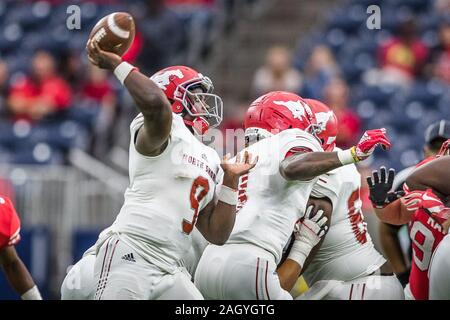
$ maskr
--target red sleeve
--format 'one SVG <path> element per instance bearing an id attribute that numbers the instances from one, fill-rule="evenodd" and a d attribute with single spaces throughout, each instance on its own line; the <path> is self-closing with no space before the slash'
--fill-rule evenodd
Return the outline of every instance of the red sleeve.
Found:
<path id="1" fill-rule="evenodd" d="M 20 220 L 16 211 L 10 199 L 4 197 L 0 197 L 0 250 L 7 246 L 13 245 L 17 244 L 20 239 Z"/>
<path id="2" fill-rule="evenodd" d="M 297 153 L 304 153 L 313 152 L 310 148 L 304 147 L 294 147 L 290 149 L 289 150 L 285 155 L 285 159 Z"/>

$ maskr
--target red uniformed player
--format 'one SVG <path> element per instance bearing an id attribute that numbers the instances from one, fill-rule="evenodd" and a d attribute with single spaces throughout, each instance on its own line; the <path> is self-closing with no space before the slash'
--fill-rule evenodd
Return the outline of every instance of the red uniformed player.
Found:
<path id="1" fill-rule="evenodd" d="M 450 147 L 450 140 L 447 140 L 436 157 L 429 157 L 417 165 L 415 170 L 408 178 L 404 187 L 406 195 L 396 201 L 395 193 L 389 192 L 392 185 L 394 172 L 392 168 L 387 177 L 385 168 L 381 168 L 380 177 L 376 170 L 368 180 L 371 193 L 371 199 L 378 217 L 384 222 L 396 225 L 408 223 L 413 253 L 409 283 L 405 289 L 405 297 L 408 299 L 425 300 L 429 298 L 429 279 L 428 274 L 431 258 L 436 248 L 446 234 L 443 225 L 449 218 L 450 210 L 442 203 L 449 197 L 448 182 L 442 173 L 446 170 L 445 164 L 437 164 L 443 160 L 447 160 Z M 433 162 L 433 166 L 428 165 Z"/>
<path id="2" fill-rule="evenodd" d="M 40 293 L 29 272 L 16 252 L 14 245 L 20 241 L 20 220 L 14 207 L 10 199 L 6 197 L 0 196 L 0 264 L 8 281 L 15 291 L 19 294 L 23 300 L 42 300 Z"/>

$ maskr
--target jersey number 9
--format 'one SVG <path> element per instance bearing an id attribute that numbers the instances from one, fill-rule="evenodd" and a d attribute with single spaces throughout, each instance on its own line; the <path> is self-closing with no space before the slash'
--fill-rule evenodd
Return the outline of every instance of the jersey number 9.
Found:
<path id="1" fill-rule="evenodd" d="M 187 221 L 189 220 L 184 219 L 182 223 L 182 229 L 185 234 L 189 235 L 192 231 L 196 223 L 197 218 L 199 213 L 199 204 L 208 193 L 209 191 L 209 184 L 207 179 L 199 175 L 194 181 L 191 188 L 190 195 L 190 200 L 191 208 L 194 212 L 192 222 Z M 200 192 L 197 191 L 200 189 Z"/>

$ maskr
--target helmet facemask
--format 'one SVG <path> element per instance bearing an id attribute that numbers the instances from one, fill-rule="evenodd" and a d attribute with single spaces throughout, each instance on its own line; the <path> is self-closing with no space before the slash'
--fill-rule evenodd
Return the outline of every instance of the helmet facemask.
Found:
<path id="1" fill-rule="evenodd" d="M 317 120 L 309 105 L 305 102 L 303 100 L 303 104 L 306 114 L 306 115 L 310 123 L 308 127 L 304 130 L 314 136 L 322 145 L 322 142 L 319 136 L 319 135 L 323 130 L 321 124 L 317 123 Z"/>
<path id="2" fill-rule="evenodd" d="M 195 129 L 195 123 L 202 123 L 202 129 L 196 128 L 197 134 L 204 134 L 209 127 L 217 127 L 221 122 L 223 118 L 223 100 L 217 95 L 212 93 L 214 88 L 211 80 L 207 77 L 202 76 L 196 79 L 190 80 L 178 85 L 174 93 L 174 99 L 183 105 L 185 111 L 193 118 L 192 125 Z M 195 89 L 201 89 L 200 93 Z M 203 129 L 206 125 L 206 130 Z"/>
<path id="3" fill-rule="evenodd" d="M 438 157 L 441 156 L 445 156 L 450 155 L 450 139 L 447 139 L 442 145 L 437 155 Z"/>
<path id="4" fill-rule="evenodd" d="M 329 152 L 333 151 L 335 147 L 336 136 L 328 136 L 326 130 L 326 123 L 320 123 L 316 125 L 315 124 L 313 131 L 314 131 L 313 135 L 321 142 L 322 147 L 324 151 Z"/>

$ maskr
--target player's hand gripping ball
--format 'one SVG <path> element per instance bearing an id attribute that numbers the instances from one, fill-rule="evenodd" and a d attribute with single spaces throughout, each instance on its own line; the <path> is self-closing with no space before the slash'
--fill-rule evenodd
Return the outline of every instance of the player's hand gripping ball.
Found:
<path id="1" fill-rule="evenodd" d="M 120 12 L 113 13 L 101 19 L 94 27 L 87 42 L 86 49 L 89 61 L 94 65 L 104 69 L 114 70 L 122 61 L 121 57 L 130 47 L 135 35 L 135 28 L 133 18 L 128 13 Z"/>
<path id="2" fill-rule="evenodd" d="M 134 20 L 131 15 L 125 12 L 116 12 L 108 15 L 99 20 L 90 33 L 89 39 L 98 44 L 100 49 L 105 51 L 114 53 L 121 56 L 130 48 L 135 36 L 135 25 Z"/>

